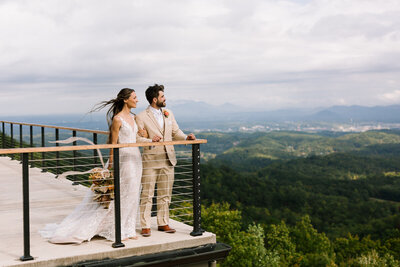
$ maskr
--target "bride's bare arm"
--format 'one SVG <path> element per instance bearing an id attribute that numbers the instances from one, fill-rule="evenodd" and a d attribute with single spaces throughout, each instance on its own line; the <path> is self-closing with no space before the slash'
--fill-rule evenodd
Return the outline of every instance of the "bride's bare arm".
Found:
<path id="1" fill-rule="evenodd" d="M 110 143 L 113 144 L 117 144 L 118 141 L 119 131 L 122 124 L 122 122 L 118 117 L 114 117 L 114 118 L 111 125 L 110 132 Z M 112 166 L 113 160 L 113 149 L 111 149 L 110 152 L 109 164 L 109 168 L 113 167 Z"/>

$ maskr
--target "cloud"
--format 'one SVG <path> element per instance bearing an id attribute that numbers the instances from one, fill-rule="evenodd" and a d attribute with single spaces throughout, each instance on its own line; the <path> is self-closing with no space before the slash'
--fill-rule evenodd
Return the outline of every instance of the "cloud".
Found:
<path id="1" fill-rule="evenodd" d="M 383 94 L 382 98 L 388 101 L 389 102 L 396 102 L 400 101 L 400 90 L 396 90 L 390 93 Z"/>
<path id="2" fill-rule="evenodd" d="M 0 6 L 0 35 L 3 40 L 0 44 L 0 115 L 12 112 L 29 113 L 33 112 L 46 113 L 50 107 L 44 108 L 43 102 L 52 103 L 64 99 L 61 104 L 51 106 L 52 112 L 68 112 L 73 105 L 76 112 L 87 111 L 86 103 L 93 104 L 111 97 L 122 87 L 132 87 L 138 90 L 138 95 L 142 97 L 145 88 L 152 83 L 164 83 L 168 91 L 167 97 L 174 100 L 191 99 L 216 104 L 230 102 L 244 106 L 260 105 L 270 108 L 331 105 L 343 103 L 371 105 L 389 103 L 384 96 L 398 89 L 400 63 L 400 2 L 396 0 L 379 1 L 357 0 L 330 1 L 326 0 L 293 1 L 285 0 L 252 0 L 244 2 L 239 0 L 199 1 L 192 0 L 104 1 L 21 0 L 17 1 L 1 1 Z M 9 92 L 25 95 L 40 95 L 40 97 L 20 100 L 24 104 L 17 111 L 10 102 L 13 98 Z"/>

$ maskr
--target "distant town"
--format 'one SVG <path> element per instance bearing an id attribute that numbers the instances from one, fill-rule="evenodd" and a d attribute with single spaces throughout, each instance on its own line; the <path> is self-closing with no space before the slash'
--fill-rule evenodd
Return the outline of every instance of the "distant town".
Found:
<path id="1" fill-rule="evenodd" d="M 262 125 L 247 126 L 243 126 L 239 127 L 238 131 L 245 132 L 255 132 L 260 131 L 264 132 L 275 131 L 294 131 L 317 132 L 323 131 L 344 132 L 363 132 L 373 130 L 398 129 L 400 129 L 400 123 L 379 123 L 375 122 L 367 123 L 356 123 L 352 124 L 338 123 L 320 123 L 316 122 L 312 123 L 308 122 L 282 122 L 280 123 L 273 123 Z M 236 131 L 236 129 L 228 129 L 228 131 Z"/>

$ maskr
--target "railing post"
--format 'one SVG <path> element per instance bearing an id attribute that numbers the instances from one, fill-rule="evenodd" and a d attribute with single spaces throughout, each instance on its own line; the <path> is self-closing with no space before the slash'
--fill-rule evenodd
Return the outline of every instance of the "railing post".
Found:
<path id="1" fill-rule="evenodd" d="M 193 178 L 193 231 L 189 234 L 192 236 L 198 236 L 202 235 L 204 231 L 201 227 L 201 210 L 200 187 L 200 145 L 198 144 L 193 144 L 192 147 L 192 156 Z"/>
<path id="2" fill-rule="evenodd" d="M 10 123 L 10 129 L 11 133 L 10 131 L 11 139 L 11 146 L 9 147 L 14 148 L 14 144 L 13 131 L 13 125 L 14 124 Z M 14 154 L 11 154 L 11 159 L 14 159 Z"/>
<path id="3" fill-rule="evenodd" d="M 19 137 L 20 141 L 19 139 L 20 143 L 20 148 L 24 147 L 23 146 L 23 133 L 22 124 L 20 124 L 19 127 L 19 132 L 20 138 Z M 22 165 L 22 154 L 20 154 L 20 158 L 21 162 L 20 162 Z"/>
<path id="4" fill-rule="evenodd" d="M 56 151 L 56 174 L 59 174 L 59 164 L 60 152 L 58 151 Z M 55 130 L 55 141 L 58 141 L 59 139 L 59 130 L 57 127 Z M 59 143 L 55 143 L 57 148 L 58 145 L 59 147 Z"/>
<path id="5" fill-rule="evenodd" d="M 23 146 L 23 126 L 21 123 L 19 128 L 20 132 L 20 148 L 24 147 Z"/>
<path id="6" fill-rule="evenodd" d="M 2 148 L 5 148 L 5 124 L 6 123 L 2 122 Z"/>
<path id="7" fill-rule="evenodd" d="M 14 133 L 13 128 L 13 123 L 10 123 L 10 133 L 11 141 L 10 146 L 12 149 L 14 145 L 14 141 L 13 136 L 14 135 L 13 131 Z"/>
<path id="8" fill-rule="evenodd" d="M 95 149 L 93 150 L 94 164 L 97 164 L 97 156 L 98 156 L 97 154 L 97 150 Z M 93 133 L 93 143 L 96 144 L 97 144 L 97 133 Z"/>
<path id="9" fill-rule="evenodd" d="M 24 153 L 23 152 L 22 157 L 23 191 L 23 221 L 24 243 L 24 255 L 19 260 L 24 261 L 33 260 L 33 258 L 30 254 L 30 231 L 29 198 L 29 178 L 28 157 L 28 153 Z"/>
<path id="10" fill-rule="evenodd" d="M 118 248 L 126 246 L 121 242 L 121 225 L 120 194 L 120 188 L 119 157 L 119 148 L 113 148 L 113 156 L 114 178 L 114 196 L 115 224 L 115 243 L 111 244 L 113 248 Z"/>
<path id="11" fill-rule="evenodd" d="M 44 147 L 45 147 L 45 131 L 44 127 L 41 127 L 41 146 Z M 45 152 L 42 152 L 42 167 L 45 167 Z M 42 168 L 42 172 L 45 172 L 44 168 L 43 170 Z"/>
<path id="12" fill-rule="evenodd" d="M 76 150 L 73 150 L 73 171 L 76 171 L 77 170 L 76 166 L 76 162 L 77 152 Z M 72 137 L 76 137 L 76 132 L 77 131 L 73 130 L 72 135 Z M 76 181 L 74 181 L 72 184 L 73 185 L 77 185 L 80 183 Z M 75 140 L 73 143 L 73 146 L 76 146 L 77 144 L 77 143 Z M 75 178 L 72 180 L 77 180 L 76 179 L 77 176 L 73 176 Z"/>
<path id="13" fill-rule="evenodd" d="M 33 127 L 34 126 L 30 125 L 30 147 L 33 147 Z M 31 153 L 30 156 L 31 160 L 33 160 L 33 153 Z"/>

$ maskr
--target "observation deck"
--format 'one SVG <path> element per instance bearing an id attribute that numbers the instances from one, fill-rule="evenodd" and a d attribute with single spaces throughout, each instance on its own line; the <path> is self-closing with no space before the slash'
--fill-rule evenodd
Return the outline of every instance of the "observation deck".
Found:
<path id="1" fill-rule="evenodd" d="M 118 240 L 118 233 L 114 242 L 96 236 L 89 242 L 85 242 L 79 245 L 69 244 L 51 244 L 37 232 L 49 223 L 58 223 L 75 209 L 90 189 L 84 182 L 77 180 L 57 179 L 57 172 L 61 171 L 62 159 L 62 152 L 68 151 L 74 153 L 71 168 L 75 169 L 82 166 L 78 161 L 83 155 L 75 153 L 85 151 L 92 154 L 84 158 L 90 158 L 95 165 L 99 163 L 96 148 L 109 150 L 113 149 L 118 155 L 118 148 L 126 146 L 140 146 L 144 144 L 104 145 L 97 145 L 97 134 L 104 136 L 105 132 L 39 125 L 0 121 L 0 136 L 1 140 L 0 153 L 0 182 L 1 186 L 0 202 L 0 266 L 150 266 L 213 266 L 217 260 L 225 258 L 230 249 L 227 245 L 217 243 L 215 234 L 201 230 L 200 224 L 201 219 L 199 194 L 200 178 L 198 169 L 199 161 L 192 160 L 191 182 L 189 186 L 184 186 L 187 179 L 181 179 L 177 170 L 171 207 L 176 210 L 171 213 L 170 226 L 176 229 L 176 233 L 170 234 L 157 231 L 156 217 L 152 217 L 152 236 L 143 238 L 140 234 L 140 225 L 136 227 L 138 239 Z M 59 130 L 70 131 L 74 137 L 80 132 L 93 135 L 94 145 L 84 147 L 74 143 L 74 146 L 44 146 L 49 135 L 43 129 L 57 129 L 52 140 L 59 140 Z M 199 147 L 206 140 L 170 142 L 167 144 Z M 39 144 L 35 144 L 35 133 L 32 127 L 40 127 L 42 136 L 38 135 Z M 11 128 L 20 124 L 19 137 Z M 30 134 L 23 135 L 23 127 L 30 127 Z M 191 203 L 190 207 L 177 205 L 182 202 Z M 190 188 L 191 194 L 181 190 Z M 188 210 L 194 211 L 190 214 L 181 213 Z M 181 195 L 189 196 L 189 199 L 182 199 Z M 187 157 L 187 153 L 182 153 L 182 159 Z M 12 127 L 7 131 L 5 125 Z M 178 200 L 174 206 L 174 198 Z M 48 164 L 51 160 L 55 165 Z"/>

